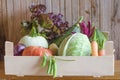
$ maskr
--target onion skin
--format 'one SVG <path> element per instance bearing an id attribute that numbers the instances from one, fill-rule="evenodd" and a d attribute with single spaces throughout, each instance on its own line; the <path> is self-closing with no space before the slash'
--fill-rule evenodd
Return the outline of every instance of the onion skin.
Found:
<path id="1" fill-rule="evenodd" d="M 20 43 L 16 45 L 15 44 L 14 51 L 14 56 L 21 56 L 24 49 L 26 48 L 24 44 L 20 44 Z"/>

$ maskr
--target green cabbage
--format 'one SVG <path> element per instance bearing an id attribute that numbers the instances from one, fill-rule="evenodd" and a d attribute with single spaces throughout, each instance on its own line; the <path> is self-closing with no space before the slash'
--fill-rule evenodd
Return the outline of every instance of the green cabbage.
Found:
<path id="1" fill-rule="evenodd" d="M 81 33 L 76 33 L 74 34 L 69 36 L 63 40 L 59 48 L 58 55 L 63 56 L 90 56 L 91 54 L 91 47 L 90 42 L 87 36 Z"/>

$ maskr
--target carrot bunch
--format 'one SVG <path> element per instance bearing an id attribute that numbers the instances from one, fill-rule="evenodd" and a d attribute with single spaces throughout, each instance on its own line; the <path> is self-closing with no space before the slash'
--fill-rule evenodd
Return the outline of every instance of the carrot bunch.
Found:
<path id="1" fill-rule="evenodd" d="M 97 29 L 95 29 L 94 32 L 94 34 L 92 38 L 91 44 L 92 52 L 92 56 L 104 56 L 105 55 L 105 51 L 104 46 L 105 42 L 107 39 L 107 37 L 104 33 Z"/>
<path id="2" fill-rule="evenodd" d="M 97 32 L 97 36 L 98 40 L 97 38 L 98 47 L 99 51 L 98 49 L 98 55 L 101 56 L 105 55 L 105 51 L 104 46 L 105 43 L 108 39 L 108 35 L 107 35 L 103 32 L 101 32 L 101 31 L 97 29 L 96 32 Z"/>

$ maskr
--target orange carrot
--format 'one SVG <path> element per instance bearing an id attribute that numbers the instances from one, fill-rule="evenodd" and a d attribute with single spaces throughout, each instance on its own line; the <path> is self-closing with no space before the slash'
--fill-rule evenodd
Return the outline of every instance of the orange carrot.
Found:
<path id="1" fill-rule="evenodd" d="M 104 56 L 105 54 L 105 49 L 100 49 L 98 52 L 99 57 L 100 56 Z"/>
<path id="2" fill-rule="evenodd" d="M 98 43 L 96 41 L 92 41 L 91 44 L 92 52 L 92 56 L 98 56 Z"/>

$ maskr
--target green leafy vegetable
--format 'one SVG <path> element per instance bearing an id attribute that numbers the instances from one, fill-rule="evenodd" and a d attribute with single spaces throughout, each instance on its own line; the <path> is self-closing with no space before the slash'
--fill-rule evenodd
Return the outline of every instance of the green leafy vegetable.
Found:
<path id="1" fill-rule="evenodd" d="M 93 41 L 97 41 L 97 33 L 96 35 L 97 31 L 96 28 L 93 33 L 92 40 Z"/>
<path id="2" fill-rule="evenodd" d="M 70 36 L 69 36 L 63 40 L 59 48 L 58 53 L 60 56 L 90 56 L 91 54 L 91 47 L 90 42 L 87 36 L 81 33 L 76 33 L 74 34 Z"/>
<path id="3" fill-rule="evenodd" d="M 32 27 L 31 32 L 30 30 L 29 36 L 34 37 L 38 36 L 38 32 L 37 34 L 35 27 Z"/>
<path id="4" fill-rule="evenodd" d="M 53 24 L 53 21 L 50 19 L 48 14 L 40 14 L 38 18 L 38 21 L 41 26 L 41 27 L 48 28 L 48 29 L 52 28 Z"/>
<path id="5" fill-rule="evenodd" d="M 97 41 L 99 49 L 103 49 L 104 47 L 105 42 L 108 40 L 108 36 L 104 33 L 97 29 L 96 30 Z"/>

